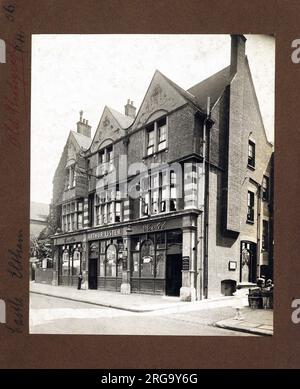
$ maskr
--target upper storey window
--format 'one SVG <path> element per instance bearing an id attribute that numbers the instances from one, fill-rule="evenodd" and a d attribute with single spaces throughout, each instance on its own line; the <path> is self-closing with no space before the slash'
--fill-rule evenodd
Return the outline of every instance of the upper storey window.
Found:
<path id="1" fill-rule="evenodd" d="M 81 199 L 76 201 L 65 204 L 62 207 L 62 228 L 64 232 L 74 231 L 83 228 L 83 200 Z"/>
<path id="2" fill-rule="evenodd" d="M 157 152 L 165 150 L 167 147 L 167 117 L 158 120 L 146 127 L 146 155 L 149 156 L 154 154 Z"/>
<path id="3" fill-rule="evenodd" d="M 268 177 L 264 175 L 263 177 L 262 186 L 262 198 L 264 201 L 268 201 L 269 199 L 269 177 Z"/>
<path id="4" fill-rule="evenodd" d="M 253 141 L 249 140 L 248 143 L 248 165 L 249 167 L 254 169 L 255 167 L 255 143 Z"/>
<path id="5" fill-rule="evenodd" d="M 75 187 L 76 181 L 76 176 L 75 165 L 71 165 L 73 166 L 69 166 L 66 170 L 65 181 L 65 190 L 68 190 Z"/>
<path id="6" fill-rule="evenodd" d="M 157 121 L 158 135 L 158 151 L 163 150 L 167 147 L 167 131 L 166 118 L 163 118 L 163 119 L 158 122 Z"/>
<path id="7" fill-rule="evenodd" d="M 176 172 L 167 170 L 165 171 L 155 172 L 150 175 L 146 174 L 141 180 L 140 186 L 141 190 L 140 205 L 140 216 L 147 216 L 166 212 L 177 211 L 177 185 Z"/>
<path id="8" fill-rule="evenodd" d="M 152 155 L 154 153 L 155 137 L 154 125 L 153 125 L 147 128 L 147 155 Z"/>
<path id="9" fill-rule="evenodd" d="M 104 175 L 113 170 L 114 165 L 113 163 L 114 159 L 113 154 L 113 147 L 114 146 L 110 145 L 103 149 L 98 152 L 98 160 L 97 175 L 99 176 Z"/>

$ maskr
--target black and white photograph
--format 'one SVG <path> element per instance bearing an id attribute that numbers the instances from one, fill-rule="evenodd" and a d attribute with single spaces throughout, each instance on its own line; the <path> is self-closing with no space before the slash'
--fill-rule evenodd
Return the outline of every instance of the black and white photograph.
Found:
<path id="1" fill-rule="evenodd" d="M 30 293 L 29 332 L 33 334 L 208 336 L 273 336 L 274 246 L 274 125 L 275 39 L 274 35 L 242 34 L 229 35 L 215 34 L 102 34 L 32 34 L 31 88 L 30 235 L 29 279 Z"/>

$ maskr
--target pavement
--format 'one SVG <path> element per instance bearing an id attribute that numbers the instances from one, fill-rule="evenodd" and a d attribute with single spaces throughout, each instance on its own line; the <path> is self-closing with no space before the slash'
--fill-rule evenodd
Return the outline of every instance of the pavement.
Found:
<path id="1" fill-rule="evenodd" d="M 244 307 L 240 312 L 239 318 L 236 314 L 236 317 L 219 321 L 214 324 L 217 327 L 232 330 L 255 334 L 258 335 L 273 336 L 273 310 L 267 309 L 253 309 L 248 307 Z"/>
<path id="2" fill-rule="evenodd" d="M 142 294 L 133 294 L 125 295 L 118 292 L 114 292 L 86 289 L 78 290 L 74 287 L 60 286 L 55 286 L 30 282 L 30 293 L 37 294 L 84 303 L 136 313 L 155 313 L 163 312 L 164 314 L 197 311 L 207 311 L 211 309 L 229 307 L 234 308 L 233 312 L 240 312 L 239 320 L 235 317 L 222 320 L 216 320 L 213 325 L 220 328 L 237 331 L 245 332 L 250 334 L 263 335 L 273 335 L 273 310 L 250 309 L 248 306 L 247 296 L 243 293 L 236 296 L 225 296 L 198 301 L 188 302 L 179 301 L 179 297 L 161 296 Z"/>

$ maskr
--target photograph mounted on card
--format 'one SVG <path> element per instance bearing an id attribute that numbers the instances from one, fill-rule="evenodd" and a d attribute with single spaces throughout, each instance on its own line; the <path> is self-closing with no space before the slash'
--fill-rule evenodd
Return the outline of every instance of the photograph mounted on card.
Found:
<path id="1" fill-rule="evenodd" d="M 275 40 L 273 35 L 137 34 L 70 35 L 34 34 L 32 38 L 31 157 L 30 244 L 30 334 L 84 334 L 105 335 L 264 336 L 273 334 L 273 191 Z M 237 306 L 242 314 L 236 319 Z"/>

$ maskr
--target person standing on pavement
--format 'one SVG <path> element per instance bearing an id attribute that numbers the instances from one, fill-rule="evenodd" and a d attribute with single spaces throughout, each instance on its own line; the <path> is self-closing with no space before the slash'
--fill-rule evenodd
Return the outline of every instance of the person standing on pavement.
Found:
<path id="1" fill-rule="evenodd" d="M 78 277 L 78 285 L 77 289 L 80 290 L 81 288 L 81 286 L 83 278 L 81 271 Z"/>

